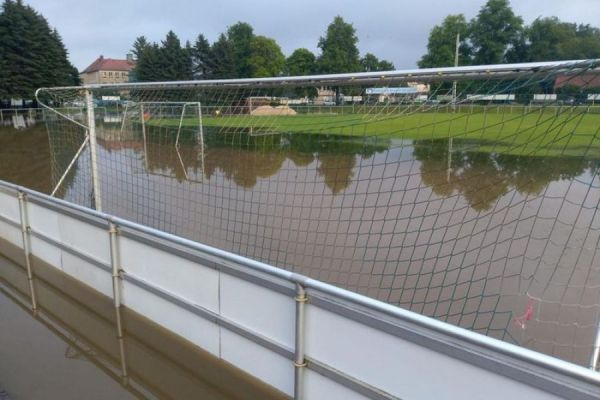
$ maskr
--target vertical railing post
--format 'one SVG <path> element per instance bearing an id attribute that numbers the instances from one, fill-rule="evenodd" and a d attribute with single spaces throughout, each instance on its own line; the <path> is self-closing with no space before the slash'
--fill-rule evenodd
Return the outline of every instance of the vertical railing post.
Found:
<path id="1" fill-rule="evenodd" d="M 20 215 L 21 230 L 22 234 L 23 247 L 25 258 L 26 270 L 27 276 L 31 299 L 32 309 L 34 313 L 37 311 L 37 301 L 33 281 L 33 276 L 31 262 L 31 244 L 30 233 L 31 229 L 29 225 L 28 213 L 27 212 L 26 197 L 25 193 L 19 191 L 18 196 Z"/>
<path id="2" fill-rule="evenodd" d="M 100 189 L 99 172 L 97 154 L 97 141 L 95 121 L 95 115 L 93 94 L 91 90 L 87 89 L 86 94 L 87 120 L 88 126 L 88 132 L 90 143 L 91 163 L 92 185 L 93 183 L 94 200 L 95 210 L 102 211 L 101 191 Z"/>
<path id="3" fill-rule="evenodd" d="M 121 307 L 121 275 L 118 244 L 118 226 L 110 220 L 109 225 L 110 251 L 110 256 L 112 272 L 112 280 L 113 296 L 116 320 L 117 336 L 119 346 L 121 365 L 122 378 L 125 384 L 127 380 L 127 369 L 125 357 L 125 348 L 124 339 L 120 309 Z"/>
<path id="4" fill-rule="evenodd" d="M 305 289 L 301 284 L 296 283 L 296 295 L 295 299 L 296 303 L 296 321 L 295 344 L 294 366 L 295 371 L 294 384 L 294 400 L 304 400 L 304 371 L 307 364 L 306 363 L 304 351 L 305 339 L 305 304 L 308 299 Z"/>

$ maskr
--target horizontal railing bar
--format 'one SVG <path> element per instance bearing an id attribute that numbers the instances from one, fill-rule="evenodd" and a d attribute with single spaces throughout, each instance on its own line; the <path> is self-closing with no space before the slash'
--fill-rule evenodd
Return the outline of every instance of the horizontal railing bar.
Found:
<path id="1" fill-rule="evenodd" d="M 271 276 L 275 278 L 295 283 L 299 283 L 308 289 L 312 289 L 332 298 L 338 303 L 343 302 L 348 302 L 362 309 L 362 313 L 368 312 L 380 313 L 395 319 L 394 323 L 411 324 L 434 333 L 450 336 L 441 345 L 447 346 L 449 351 L 463 352 L 470 351 L 466 346 L 474 345 L 482 349 L 496 352 L 501 356 L 511 357 L 525 363 L 529 363 L 594 385 L 600 385 L 600 374 L 577 365 L 480 334 L 407 310 L 322 282 L 291 272 L 287 271 L 253 260 L 151 228 L 89 209 L 24 188 L 0 180 L 0 185 L 14 188 L 30 195 L 32 199 L 40 199 L 46 202 L 55 203 L 56 208 L 70 210 L 83 218 L 88 217 L 95 220 L 102 219 L 113 222 L 121 227 L 127 227 L 170 242 L 196 250 Z M 344 304 L 344 308 L 350 308 L 349 304 Z M 516 364 L 510 367 L 516 368 Z"/>
<path id="2" fill-rule="evenodd" d="M 507 75 L 528 72 L 534 73 L 542 70 L 562 67 L 577 68 L 588 68 L 597 66 L 600 60 L 595 59 L 591 60 L 574 60 L 505 64 L 434 68 L 400 70 L 377 72 L 347 73 L 337 74 L 280 77 L 204 80 L 161 82 L 147 82 L 112 84 L 88 84 L 80 86 L 42 88 L 38 91 L 80 90 L 109 89 L 124 90 L 131 89 L 174 88 L 182 86 L 188 87 L 224 87 L 257 86 L 261 87 L 272 85 L 282 86 L 289 85 L 329 85 L 360 84 L 381 81 L 385 82 L 402 81 L 415 81 L 437 79 L 451 80 L 472 79 L 478 76 L 487 78 L 491 75 L 503 74 Z"/>
<path id="3" fill-rule="evenodd" d="M 10 219 L 9 218 L 2 215 L 0 215 L 0 221 L 1 221 L 10 225 L 11 225 L 16 228 L 21 229 L 21 223 Z"/>
<path id="4" fill-rule="evenodd" d="M 56 198 L 43 196 L 34 196 L 36 195 L 27 198 L 31 203 L 47 207 L 53 211 L 65 213 L 68 216 L 83 222 L 89 223 L 99 228 L 108 229 L 110 218 L 108 215 L 99 213 L 94 210 L 78 206 L 79 207 L 70 207 L 65 205 L 74 204 Z M 61 200 L 58 202 L 51 201 L 52 199 Z M 27 192 L 26 193 L 31 194 L 31 192 Z"/>
<path id="5" fill-rule="evenodd" d="M 32 229 L 30 232 L 33 236 L 47 243 L 57 247 L 62 250 L 67 252 L 72 255 L 107 272 L 111 272 L 111 267 L 109 264 L 95 258 L 91 256 L 81 252 L 66 244 L 59 242 L 54 239 Z"/>
<path id="6" fill-rule="evenodd" d="M 192 248 L 186 246 L 182 246 L 167 240 L 153 236 L 125 226 L 121 226 L 120 234 L 126 238 L 133 239 L 149 246 L 169 252 L 169 253 L 193 262 L 199 263 L 203 266 L 223 272 L 229 275 L 244 279 L 259 286 L 270 289 L 287 296 L 293 297 L 295 294 L 294 286 L 289 280 L 279 281 L 273 280 L 271 275 L 262 274 L 258 276 L 257 271 L 249 270 L 244 264 L 222 263 L 223 259 L 219 257 L 209 257 L 210 255 L 204 252 L 200 252 Z"/>

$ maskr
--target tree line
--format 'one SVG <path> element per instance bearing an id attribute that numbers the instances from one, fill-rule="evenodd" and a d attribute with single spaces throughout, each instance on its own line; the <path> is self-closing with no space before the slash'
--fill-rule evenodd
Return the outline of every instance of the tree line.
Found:
<path id="1" fill-rule="evenodd" d="M 51 28 L 46 19 L 29 6 L 23 4 L 22 0 L 4 0 L 0 14 L 0 100 L 7 100 L 13 98 L 32 99 L 36 89 L 40 87 L 76 85 L 80 84 L 78 70 L 68 61 L 68 54 L 61 37 L 56 29 Z"/>
<path id="2" fill-rule="evenodd" d="M 305 48 L 296 49 L 287 59 L 276 40 L 265 36 L 255 34 L 252 26 L 244 22 L 239 22 L 231 26 L 211 44 L 203 34 L 199 34 L 194 43 L 186 42 L 184 45 L 173 31 L 169 31 L 161 43 L 151 42 L 143 35 L 135 39 L 132 51 L 137 62 L 133 77 L 138 81 L 157 81 L 203 79 L 248 78 L 255 77 L 307 75 L 318 73 L 331 73 L 394 70 L 393 64 L 370 53 L 360 56 L 356 31 L 352 24 L 345 22 L 342 17 L 336 16 L 323 37 L 317 42 L 321 53 L 317 55 Z"/>
<path id="3" fill-rule="evenodd" d="M 459 65 L 472 65 L 577 59 L 600 58 L 600 29 L 588 25 L 564 22 L 555 17 L 539 17 L 528 26 L 524 24 L 523 18 L 514 13 L 508 0 L 488 0 L 476 16 L 468 22 L 463 14 L 449 15 L 438 25 L 434 26 L 429 35 L 427 51 L 418 62 L 420 68 L 453 66 L 455 57 L 456 34 L 460 34 L 459 53 Z"/>

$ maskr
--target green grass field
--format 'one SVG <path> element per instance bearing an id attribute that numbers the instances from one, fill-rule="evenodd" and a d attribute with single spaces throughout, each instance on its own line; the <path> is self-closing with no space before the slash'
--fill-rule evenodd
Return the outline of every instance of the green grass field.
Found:
<path id="1" fill-rule="evenodd" d="M 512 154 L 559 156 L 583 156 L 593 158 L 600 158 L 600 114 L 585 113 L 585 109 L 575 108 L 558 115 L 553 111 L 524 114 L 495 112 L 474 114 L 437 112 L 377 115 L 361 114 L 340 115 L 336 114 L 302 114 L 291 116 L 257 116 L 243 115 L 215 117 L 206 115 L 203 119 L 203 126 L 217 128 L 222 132 L 288 132 L 306 134 L 321 134 L 359 136 L 377 136 L 396 139 L 421 140 L 450 138 L 478 143 L 479 150 L 489 152 L 493 151 Z M 175 127 L 179 126 L 179 118 L 149 119 L 148 125 Z M 199 124 L 196 118 L 183 119 L 183 126 L 195 126 Z"/>

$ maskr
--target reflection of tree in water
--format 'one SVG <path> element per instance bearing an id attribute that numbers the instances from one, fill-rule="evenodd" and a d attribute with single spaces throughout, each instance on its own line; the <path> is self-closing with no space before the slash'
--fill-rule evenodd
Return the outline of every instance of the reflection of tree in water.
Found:
<path id="1" fill-rule="evenodd" d="M 311 164 L 315 159 L 314 153 L 307 153 L 299 152 L 294 150 L 290 150 L 287 154 L 287 158 L 291 160 L 297 167 L 305 167 Z"/>
<path id="2" fill-rule="evenodd" d="M 324 178 L 325 185 L 331 190 L 333 194 L 338 194 L 349 186 L 354 176 L 354 170 L 356 159 L 354 155 L 323 154 L 319 156 L 320 165 L 317 168 L 317 173 Z"/>
<path id="3" fill-rule="evenodd" d="M 206 130 L 204 153 L 201 145 L 195 143 L 193 137 L 182 137 L 180 140 L 179 155 L 170 134 L 150 135 L 147 146 L 147 166 L 151 172 L 172 175 L 181 182 L 186 179 L 185 171 L 193 170 L 197 175 L 201 174 L 202 158 L 204 156 L 204 177 L 211 180 L 217 170 L 241 187 L 250 188 L 255 186 L 259 178 L 267 178 L 276 174 L 283 166 L 286 159 L 291 160 L 296 167 L 307 167 L 317 159 L 319 163 L 316 169 L 317 174 L 323 177 L 325 185 L 336 195 L 351 185 L 357 155 L 366 158 L 372 157 L 375 153 L 387 150 L 390 144 L 387 140 L 337 136 L 319 135 L 286 134 L 254 136 L 239 132 L 227 133 Z"/>
<path id="4" fill-rule="evenodd" d="M 267 178 L 277 173 L 282 166 L 286 158 L 285 153 L 274 151 L 254 151 L 246 149 L 226 148 L 210 148 L 206 150 L 205 159 L 205 174 L 206 178 L 210 179 L 216 170 L 220 170 L 226 178 L 233 180 L 237 185 L 246 188 L 251 188 L 255 186 L 258 178 Z"/>
<path id="5" fill-rule="evenodd" d="M 299 167 L 297 160 L 303 160 L 309 165 L 314 155 L 318 156 L 319 164 L 316 170 L 319 176 L 323 176 L 325 185 L 335 194 L 342 192 L 350 185 L 354 176 L 357 156 L 368 159 L 378 152 L 387 151 L 389 147 L 389 139 L 354 137 L 337 135 L 289 134 L 285 138 L 289 143 L 289 148 L 293 150 L 294 158 L 288 156 Z M 304 155 L 305 159 L 300 159 L 300 155 Z"/>
<path id="6" fill-rule="evenodd" d="M 177 181 L 182 182 L 187 180 L 186 171 L 192 171 L 197 175 L 202 174 L 202 166 L 200 146 L 193 146 L 189 145 L 181 146 L 177 149 L 173 142 L 164 143 L 148 142 L 146 148 L 147 153 L 146 156 L 147 167 L 149 171 L 156 173 L 174 177 Z M 137 145 L 137 149 L 141 148 Z"/>
<path id="7" fill-rule="evenodd" d="M 46 193 L 51 192 L 53 182 L 51 174 L 56 175 L 54 168 L 56 163 L 52 163 L 49 145 L 48 135 L 44 124 L 38 124 L 23 130 L 17 130 L 11 127 L 0 127 L 0 179 L 15 183 L 26 187 Z M 62 158 L 66 158 L 65 154 Z"/>
<path id="8" fill-rule="evenodd" d="M 455 192 L 461 193 L 473 209 L 481 211 L 490 209 L 496 200 L 513 188 L 524 194 L 539 194 L 550 182 L 562 179 L 571 179 L 582 174 L 588 167 L 593 167 L 590 162 L 580 158 L 563 158 L 500 154 L 464 150 L 459 147 L 461 143 L 455 139 L 451 156 L 451 170 L 448 172 L 449 139 L 414 141 L 414 157 L 421 162 L 421 178 L 437 195 L 446 197 Z"/>

